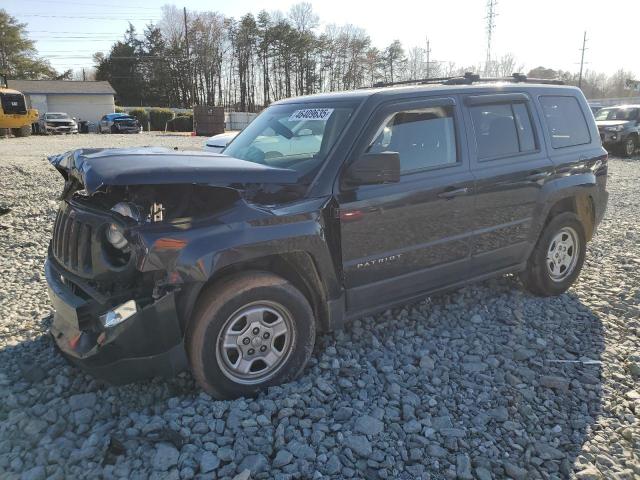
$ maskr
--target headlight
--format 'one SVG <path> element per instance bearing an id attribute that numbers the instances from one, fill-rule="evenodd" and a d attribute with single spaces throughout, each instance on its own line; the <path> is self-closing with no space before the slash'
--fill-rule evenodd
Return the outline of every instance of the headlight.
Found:
<path id="1" fill-rule="evenodd" d="M 607 131 L 614 132 L 619 132 L 623 130 L 625 128 L 621 125 L 618 125 L 616 126 L 605 127 L 606 132 Z"/>
<path id="2" fill-rule="evenodd" d="M 113 223 L 108 226 L 106 233 L 106 238 L 111 245 L 120 250 L 126 247 L 128 243 L 127 239 L 125 238 L 123 229 L 118 225 Z"/>
<path id="3" fill-rule="evenodd" d="M 124 234 L 124 230 L 117 224 L 111 222 L 106 231 L 106 238 L 109 243 L 116 248 L 122 250 L 127 246 L 128 242 Z M 138 222 L 140 221 L 141 217 L 140 209 L 134 204 L 125 202 L 122 202 L 115 205 L 111 210 L 123 216 L 128 217 Z"/>

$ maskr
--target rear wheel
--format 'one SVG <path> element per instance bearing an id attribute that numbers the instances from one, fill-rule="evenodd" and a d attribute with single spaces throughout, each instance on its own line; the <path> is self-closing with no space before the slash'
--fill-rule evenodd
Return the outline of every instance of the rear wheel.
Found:
<path id="1" fill-rule="evenodd" d="M 565 292 L 576 280 L 581 270 L 585 258 L 586 238 L 583 226 L 576 214 L 570 212 L 566 212 L 558 215 L 551 220 L 544 229 L 541 236 L 528 261 L 526 269 L 520 275 L 521 280 L 526 289 L 537 295 L 544 296 L 558 295 Z"/>
<path id="2" fill-rule="evenodd" d="M 27 125 L 19 128 L 12 129 L 12 132 L 15 137 L 26 137 L 31 136 L 32 132 L 32 128 L 31 125 Z"/>
<path id="3" fill-rule="evenodd" d="M 199 385 L 215 398 L 224 399 L 254 395 L 264 388 L 293 380 L 301 373 L 311 355 L 315 340 L 315 321 L 312 309 L 303 294 L 283 278 L 264 272 L 253 272 L 236 275 L 214 286 L 203 293 L 198 301 L 187 336 L 188 349 L 192 371 Z"/>

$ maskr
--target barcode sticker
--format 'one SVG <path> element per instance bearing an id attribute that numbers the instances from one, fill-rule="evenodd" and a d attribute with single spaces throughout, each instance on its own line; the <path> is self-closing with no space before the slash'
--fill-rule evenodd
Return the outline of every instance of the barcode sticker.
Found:
<path id="1" fill-rule="evenodd" d="M 334 109 L 332 108 L 312 108 L 308 109 L 297 110 L 292 113 L 288 120 L 290 121 L 311 120 L 319 120 L 323 121 L 328 119 L 332 113 Z"/>

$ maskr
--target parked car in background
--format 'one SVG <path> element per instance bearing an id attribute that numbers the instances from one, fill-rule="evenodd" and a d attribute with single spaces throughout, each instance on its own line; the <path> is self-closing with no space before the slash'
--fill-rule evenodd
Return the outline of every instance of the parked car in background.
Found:
<path id="1" fill-rule="evenodd" d="M 582 91 L 558 84 L 530 84 L 520 76 L 495 83 L 470 74 L 434 84 L 358 90 L 280 100 L 267 108 L 230 143 L 222 155 L 157 148 L 78 150 L 50 157 L 50 162 L 67 179 L 53 229 L 45 271 L 55 312 L 50 333 L 61 351 L 76 364 L 95 375 L 117 383 L 155 375 L 170 375 L 190 366 L 199 385 L 216 398 L 233 398 L 296 379 L 313 353 L 317 332 L 338 329 L 351 319 L 448 289 L 507 273 L 518 273 L 525 288 L 538 296 L 561 295 L 578 279 L 590 241 L 606 211 L 607 155 Z"/>
<path id="2" fill-rule="evenodd" d="M 139 133 L 142 129 L 137 119 L 127 114 L 121 113 L 106 114 L 101 118 L 98 129 L 98 133 L 111 133 L 115 134 L 122 133 Z"/>
<path id="3" fill-rule="evenodd" d="M 235 131 L 236 132 L 228 132 L 221 134 L 216 135 L 211 137 L 207 139 L 204 146 L 204 150 L 215 153 L 221 153 L 231 141 L 237 136 L 239 132 Z"/>
<path id="4" fill-rule="evenodd" d="M 595 115 L 596 122 L 603 145 L 610 151 L 614 151 L 628 157 L 632 156 L 637 148 L 640 146 L 640 105 L 623 105 L 600 109 Z"/>
<path id="5" fill-rule="evenodd" d="M 39 131 L 45 135 L 52 134 L 65 134 L 69 133 L 78 134 L 78 126 L 75 120 L 66 113 L 60 112 L 48 112 L 41 116 L 38 123 Z"/>
<path id="6" fill-rule="evenodd" d="M 590 103 L 589 106 L 591 110 L 594 115 L 600 110 L 605 107 L 601 106 L 603 105 Z"/>

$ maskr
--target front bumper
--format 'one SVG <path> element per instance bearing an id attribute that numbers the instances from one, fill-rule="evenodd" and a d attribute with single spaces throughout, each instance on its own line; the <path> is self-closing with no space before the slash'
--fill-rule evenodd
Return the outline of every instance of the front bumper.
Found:
<path id="1" fill-rule="evenodd" d="M 45 129 L 46 133 L 58 133 L 62 134 L 65 133 L 78 133 L 78 129 L 77 127 L 65 126 L 53 127 L 55 126 L 46 126 Z"/>
<path id="2" fill-rule="evenodd" d="M 625 141 L 629 133 L 624 131 L 615 132 L 600 130 L 600 137 L 603 145 L 606 146 L 620 145 Z"/>
<path id="3" fill-rule="evenodd" d="M 142 308 L 121 323 L 109 328 L 103 327 L 99 317 L 116 305 L 102 304 L 87 296 L 79 296 L 63 279 L 65 272 L 57 267 L 54 260 L 48 259 L 45 265 L 45 273 L 51 302 L 55 310 L 50 332 L 57 346 L 70 361 L 92 375 L 114 384 L 120 384 L 155 376 L 172 376 L 188 367 L 188 362 L 183 343 L 183 337 L 176 309 L 175 292 L 169 293 L 154 302 Z"/>
<path id="4" fill-rule="evenodd" d="M 116 124 L 117 133 L 123 133 L 121 134 L 130 133 L 140 133 L 141 129 L 142 128 L 136 127 L 129 127 L 117 126 Z"/>

